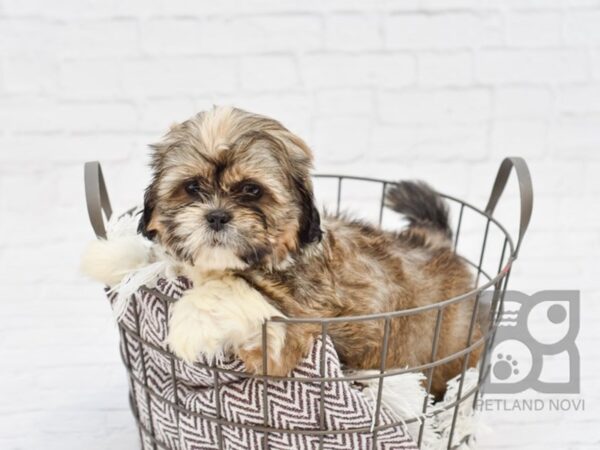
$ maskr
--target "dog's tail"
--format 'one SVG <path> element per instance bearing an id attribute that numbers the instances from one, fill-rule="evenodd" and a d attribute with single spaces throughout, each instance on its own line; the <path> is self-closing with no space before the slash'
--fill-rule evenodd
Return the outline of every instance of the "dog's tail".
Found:
<path id="1" fill-rule="evenodd" d="M 410 228 L 417 227 L 440 233 L 449 240 L 452 238 L 452 232 L 449 221 L 449 209 L 447 204 L 442 197 L 427 184 L 421 181 L 401 181 L 391 187 L 386 194 L 386 206 L 395 211 L 403 215 L 408 219 Z"/>

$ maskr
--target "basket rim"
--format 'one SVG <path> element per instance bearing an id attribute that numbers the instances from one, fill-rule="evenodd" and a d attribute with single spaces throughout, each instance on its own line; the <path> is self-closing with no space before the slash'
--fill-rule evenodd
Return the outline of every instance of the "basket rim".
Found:
<path id="1" fill-rule="evenodd" d="M 462 349 L 429 363 L 405 367 L 389 368 L 382 372 L 375 369 L 368 373 L 364 372 L 350 373 L 335 377 L 317 376 L 311 377 L 268 375 L 247 372 L 220 366 L 214 363 L 204 363 L 196 361 L 192 365 L 197 368 L 214 371 L 225 374 L 235 375 L 245 379 L 267 379 L 275 381 L 290 381 L 310 383 L 327 382 L 339 383 L 348 382 L 358 382 L 386 378 L 421 371 L 429 370 L 470 354 L 477 348 L 487 345 L 493 338 L 494 327 L 492 327 L 479 338 Z M 118 327 L 130 338 L 145 345 L 151 350 L 163 356 L 170 357 L 172 353 L 150 342 L 131 328 L 121 322 Z M 126 368 L 131 369 L 124 355 L 120 354 L 122 361 Z"/>

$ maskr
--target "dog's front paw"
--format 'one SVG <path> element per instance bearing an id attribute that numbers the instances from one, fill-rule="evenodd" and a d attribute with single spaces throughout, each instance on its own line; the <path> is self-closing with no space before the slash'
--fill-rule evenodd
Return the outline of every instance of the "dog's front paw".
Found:
<path id="1" fill-rule="evenodd" d="M 189 363 L 197 361 L 200 356 L 204 355 L 209 360 L 222 355 L 225 349 L 224 337 L 216 327 L 211 310 L 215 302 L 215 298 L 207 297 L 201 290 L 191 289 L 184 294 L 173 306 L 169 323 L 169 331 L 167 339 L 168 347 L 181 359 Z"/>
<path id="2" fill-rule="evenodd" d="M 241 350 L 261 347 L 262 325 L 268 319 L 281 313 L 268 303 L 261 294 L 246 283 L 243 279 L 232 276 L 224 276 L 205 280 L 186 292 L 173 306 L 169 323 L 168 345 L 177 356 L 188 362 L 196 361 L 201 354 L 210 361 L 228 352 L 239 354 Z M 285 323 L 272 323 L 267 327 L 269 352 L 273 358 L 279 357 L 285 337 Z"/>

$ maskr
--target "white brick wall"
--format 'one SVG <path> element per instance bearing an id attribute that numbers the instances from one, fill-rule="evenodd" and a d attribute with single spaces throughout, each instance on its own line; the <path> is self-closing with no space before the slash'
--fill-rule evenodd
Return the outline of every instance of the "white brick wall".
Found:
<path id="1" fill-rule="evenodd" d="M 136 432 L 126 404 L 126 379 L 117 354 L 117 334 L 100 287 L 78 275 L 78 259 L 84 243 L 91 238 L 83 201 L 82 162 L 93 159 L 102 160 L 117 211 L 137 202 L 148 179 L 146 145 L 157 140 L 170 124 L 214 103 L 228 103 L 277 117 L 307 140 L 315 150 L 318 170 L 396 178 L 415 177 L 426 179 L 442 190 L 483 206 L 496 168 L 503 156 L 521 153 L 531 165 L 537 195 L 533 220 L 511 286 L 529 292 L 553 288 L 583 289 L 580 341 L 586 413 L 489 414 L 487 419 L 495 433 L 484 438 L 482 448 L 541 448 L 598 449 L 600 335 L 598 331 L 600 283 L 596 261 L 600 254 L 600 208 L 600 0 L 259 0 L 247 1 L 171 0 L 107 1 L 89 0 L 0 0 L 0 302 L 0 449 L 130 449 L 136 447 Z M 516 223 L 514 185 L 499 213 L 506 223 Z"/>

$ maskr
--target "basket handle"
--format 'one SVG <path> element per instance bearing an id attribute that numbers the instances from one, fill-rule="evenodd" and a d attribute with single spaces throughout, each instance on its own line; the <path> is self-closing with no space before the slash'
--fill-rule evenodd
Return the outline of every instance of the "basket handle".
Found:
<path id="1" fill-rule="evenodd" d="M 107 222 L 112 217 L 112 210 L 100 163 L 96 161 L 91 162 L 86 162 L 84 168 L 84 179 L 87 209 L 90 222 L 95 233 L 98 238 L 106 238 L 105 216 Z"/>
<path id="2" fill-rule="evenodd" d="M 514 167 L 518 180 L 520 193 L 520 220 L 518 240 L 515 249 L 515 256 L 518 254 L 521 243 L 529 225 L 532 213 L 533 203 L 533 190 L 530 172 L 527 164 L 522 157 L 507 157 L 502 162 L 499 168 L 490 196 L 488 203 L 485 209 L 485 213 L 492 216 L 499 199 L 503 192 L 508 180 L 512 168 Z"/>

